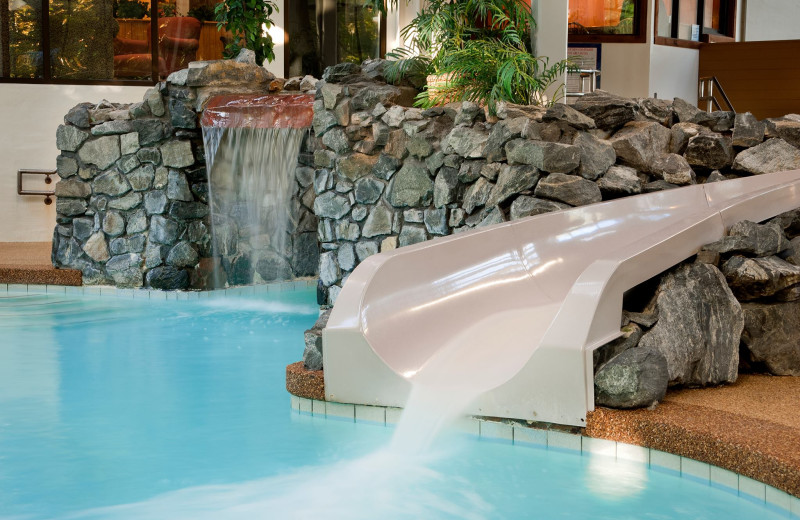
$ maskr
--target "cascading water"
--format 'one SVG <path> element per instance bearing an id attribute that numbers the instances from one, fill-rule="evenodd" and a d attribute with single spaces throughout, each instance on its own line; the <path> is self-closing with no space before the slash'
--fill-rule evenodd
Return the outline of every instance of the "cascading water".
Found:
<path id="1" fill-rule="evenodd" d="M 211 207 L 212 255 L 220 260 L 213 272 L 213 287 L 284 279 L 291 278 L 291 245 L 288 240 L 293 214 L 291 200 L 297 189 L 294 176 L 298 155 L 310 122 L 311 96 L 238 96 L 213 98 L 203 116 L 203 134 L 209 178 L 209 202 Z"/>

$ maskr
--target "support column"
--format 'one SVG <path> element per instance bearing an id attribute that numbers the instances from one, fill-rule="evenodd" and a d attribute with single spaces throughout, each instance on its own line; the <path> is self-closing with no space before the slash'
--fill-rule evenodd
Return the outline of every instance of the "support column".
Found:
<path id="1" fill-rule="evenodd" d="M 548 58 L 550 65 L 567 58 L 568 29 L 568 0 L 532 0 L 531 5 L 533 15 L 536 20 L 536 25 L 533 36 L 533 51 L 535 55 Z M 566 74 L 564 74 L 561 80 L 548 89 L 547 95 L 549 99 L 561 96 L 560 102 L 565 102 Z M 557 89 L 561 88 L 560 95 Z"/>

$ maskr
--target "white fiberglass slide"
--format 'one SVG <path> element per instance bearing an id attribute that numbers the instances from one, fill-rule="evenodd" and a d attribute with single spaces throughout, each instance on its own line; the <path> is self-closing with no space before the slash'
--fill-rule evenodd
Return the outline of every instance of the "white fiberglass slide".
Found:
<path id="1" fill-rule="evenodd" d="M 581 426 L 594 406 L 592 350 L 619 336 L 623 292 L 695 254 L 700 247 L 723 237 L 726 229 L 739 220 L 760 221 L 800 206 L 800 170 L 796 170 L 662 191 L 540 215 L 417 244 L 366 258 L 350 275 L 337 300 L 322 337 L 326 400 L 339 402 L 403 407 L 414 383 L 478 395 L 468 413 Z"/>

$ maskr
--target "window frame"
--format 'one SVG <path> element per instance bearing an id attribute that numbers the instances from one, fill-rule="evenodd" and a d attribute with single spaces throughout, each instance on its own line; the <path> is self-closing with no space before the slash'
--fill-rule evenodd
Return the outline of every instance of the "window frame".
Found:
<path id="1" fill-rule="evenodd" d="M 568 29 L 568 43 L 646 43 L 647 39 L 648 0 L 635 0 L 634 17 L 633 27 L 635 28 L 634 34 L 627 35 L 595 34 L 591 35 L 577 34 L 570 34 Z"/>
<path id="2" fill-rule="evenodd" d="M 679 18 L 679 0 L 671 0 L 673 5 L 673 22 L 671 26 L 671 37 L 660 36 L 657 34 L 658 28 L 658 4 L 654 6 L 655 12 L 653 29 L 654 39 L 654 44 L 677 47 L 695 49 L 700 49 L 703 43 L 726 42 L 734 42 L 736 38 L 736 26 L 738 1 L 734 0 L 721 0 L 721 7 L 724 5 L 727 12 L 727 18 L 725 22 L 725 35 L 710 34 L 701 32 L 699 41 L 681 39 L 676 37 L 678 24 L 676 22 Z M 702 20 L 704 9 L 705 0 L 697 0 L 698 2 L 696 21 L 699 22 L 702 32 L 703 26 Z"/>
<path id="3" fill-rule="evenodd" d="M 158 0 L 149 0 L 151 16 L 150 20 L 151 74 L 149 79 L 108 79 L 86 80 L 53 78 L 51 68 L 50 60 L 43 57 L 50 55 L 51 48 L 50 35 L 50 0 L 42 0 L 42 14 L 40 22 L 42 36 L 40 40 L 42 56 L 42 78 L 10 78 L 10 54 L 6 45 L 10 43 L 6 37 L 0 44 L 0 51 L 3 57 L 0 73 L 0 84 L 34 84 L 57 85 L 89 85 L 136 86 L 152 86 L 158 83 L 159 79 L 158 19 Z M 5 35 L 9 34 L 10 22 L 10 17 L 6 14 L 0 17 L 0 23 Z M 0 9 L 7 6 L 7 0 L 0 0 Z"/>

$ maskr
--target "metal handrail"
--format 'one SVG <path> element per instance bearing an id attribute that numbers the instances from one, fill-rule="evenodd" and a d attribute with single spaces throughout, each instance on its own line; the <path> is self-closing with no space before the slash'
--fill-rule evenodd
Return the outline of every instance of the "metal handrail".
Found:
<path id="1" fill-rule="evenodd" d="M 17 193 L 20 195 L 34 195 L 45 196 L 44 202 L 47 206 L 53 203 L 52 198 L 55 194 L 55 191 L 33 190 L 23 190 L 23 175 L 44 175 L 45 179 L 44 180 L 45 184 L 51 184 L 52 182 L 51 176 L 56 175 L 57 171 L 53 170 L 19 169 L 17 173 Z"/>
<path id="2" fill-rule="evenodd" d="M 698 86 L 698 105 L 706 101 L 706 112 L 712 112 L 714 107 L 719 111 L 723 110 L 719 102 L 714 94 L 714 86 L 718 90 L 723 100 L 731 112 L 736 112 L 730 100 L 716 76 L 699 77 Z"/>
<path id="3" fill-rule="evenodd" d="M 601 73 L 601 71 L 597 69 L 580 69 L 576 70 L 568 71 L 568 74 L 572 74 L 576 73 L 580 75 L 580 92 L 567 92 L 566 97 L 581 97 L 593 92 L 597 89 L 597 80 Z M 589 92 L 584 91 L 585 80 L 590 77 Z"/>

